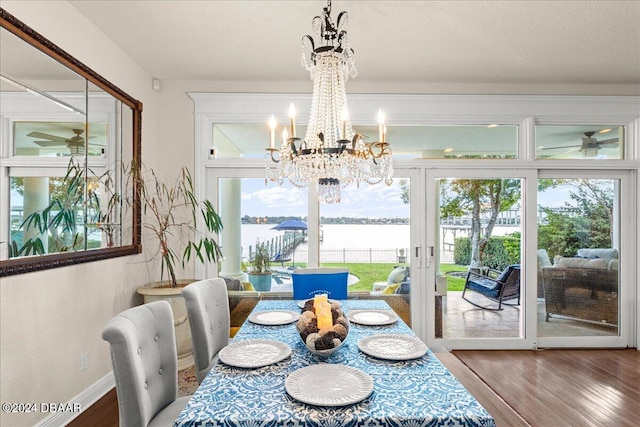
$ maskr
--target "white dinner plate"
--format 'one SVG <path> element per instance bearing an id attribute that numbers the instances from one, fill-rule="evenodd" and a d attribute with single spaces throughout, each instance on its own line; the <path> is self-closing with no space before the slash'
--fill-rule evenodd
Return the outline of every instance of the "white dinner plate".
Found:
<path id="1" fill-rule="evenodd" d="M 369 375 L 358 369 L 346 365 L 321 363 L 305 367 L 291 373 L 285 380 L 285 389 L 290 396 L 299 401 L 308 404 L 318 406 L 344 406 L 357 403 L 367 398 L 373 392 L 373 380 Z"/>
<path id="2" fill-rule="evenodd" d="M 357 344 L 359 349 L 364 353 L 377 358 L 389 360 L 406 360 L 415 359 L 423 356 L 427 351 L 427 347 L 421 340 L 414 336 L 403 334 L 379 334 L 360 339 Z"/>
<path id="3" fill-rule="evenodd" d="M 221 349 L 219 353 L 219 360 L 224 363 L 231 366 L 243 368 L 256 368 L 266 366 L 280 361 L 290 356 L 291 352 L 291 348 L 286 344 L 282 342 L 262 339 L 252 339 L 248 340 L 235 341 Z"/>
<path id="4" fill-rule="evenodd" d="M 305 305 L 308 300 L 314 298 L 308 298 L 310 299 L 302 300 L 298 301 L 297 304 L 300 308 L 304 308 Z M 341 302 L 336 300 L 328 299 L 328 302 L 331 303 L 335 303 L 339 306 L 341 306 Z"/>
<path id="5" fill-rule="evenodd" d="M 295 322 L 300 317 L 300 313 L 294 311 L 288 310 L 275 310 L 271 311 L 253 312 L 248 318 L 249 321 L 256 324 L 269 326 L 274 325 L 283 325 Z"/>
<path id="6" fill-rule="evenodd" d="M 348 319 L 353 323 L 372 326 L 383 325 L 388 325 L 397 322 L 398 318 L 394 312 L 390 310 L 366 310 L 350 310 L 347 315 Z"/>

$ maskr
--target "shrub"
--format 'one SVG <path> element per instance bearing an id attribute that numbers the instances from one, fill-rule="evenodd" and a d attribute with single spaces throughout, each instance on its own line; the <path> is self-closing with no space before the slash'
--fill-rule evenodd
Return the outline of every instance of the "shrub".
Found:
<path id="1" fill-rule="evenodd" d="M 512 233 L 514 234 L 503 236 L 490 238 L 488 243 L 485 248 L 482 260 L 483 265 L 496 270 L 502 270 L 509 265 L 520 262 L 520 233 Z M 454 264 L 469 265 L 471 262 L 471 242 L 469 237 L 455 239 L 454 244 Z"/>
<path id="2" fill-rule="evenodd" d="M 461 265 L 469 265 L 471 262 L 471 243 L 470 238 L 456 238 L 454 241 L 454 263 Z"/>

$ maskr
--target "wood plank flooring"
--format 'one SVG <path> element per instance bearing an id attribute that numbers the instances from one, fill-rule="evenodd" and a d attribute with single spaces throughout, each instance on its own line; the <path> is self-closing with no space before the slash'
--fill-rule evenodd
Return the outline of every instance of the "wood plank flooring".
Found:
<path id="1" fill-rule="evenodd" d="M 460 360 L 508 405 L 512 408 L 531 426 L 595 426 L 599 427 L 618 426 L 637 426 L 640 422 L 640 352 L 634 349 L 624 350 L 598 350 L 555 349 L 539 351 L 453 351 L 454 355 Z"/>
<path id="2" fill-rule="evenodd" d="M 640 424 L 640 352 L 634 349 L 626 350 L 564 350 L 524 351 L 512 350 L 490 351 L 469 350 L 449 352 L 445 350 L 431 349 L 442 362 L 493 416 L 498 427 L 519 427 L 523 426 L 544 427 L 583 427 L 636 426 Z M 118 426 L 118 412 L 114 389 L 70 423 L 70 427 L 93 426 Z"/>
<path id="3" fill-rule="evenodd" d="M 469 369 L 461 360 L 451 353 L 446 350 L 432 349 L 434 353 L 443 364 L 492 416 L 496 423 L 497 427 L 526 427 L 530 425 L 493 390 Z"/>
<path id="4" fill-rule="evenodd" d="M 89 426 L 94 427 L 119 427 L 119 419 L 117 397 L 115 388 L 111 390 L 91 406 L 81 413 L 78 417 L 67 424 L 67 427 L 85 427 Z"/>

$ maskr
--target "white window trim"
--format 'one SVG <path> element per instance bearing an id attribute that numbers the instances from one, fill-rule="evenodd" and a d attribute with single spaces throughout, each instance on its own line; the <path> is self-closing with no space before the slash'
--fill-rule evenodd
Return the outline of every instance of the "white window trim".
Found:
<path id="1" fill-rule="evenodd" d="M 630 215 L 633 220 L 630 261 L 635 260 L 636 270 L 628 273 L 636 285 L 630 296 L 635 312 L 630 314 L 632 329 L 631 345 L 637 346 L 640 341 L 640 316 L 638 312 L 640 293 L 638 266 L 640 262 L 640 238 L 637 225 L 640 221 L 640 204 L 637 181 L 640 170 L 640 96 L 569 96 L 547 95 L 438 95 L 350 94 L 349 99 L 353 124 L 374 124 L 375 112 L 382 108 L 389 113 L 390 125 L 466 125 L 495 123 L 519 125 L 518 159 L 501 160 L 405 159 L 394 159 L 394 168 L 447 169 L 473 169 L 484 170 L 509 169 L 537 171 L 585 170 L 626 171 L 631 174 L 630 195 Z M 208 153 L 213 144 L 212 131 L 214 123 L 266 123 L 271 114 L 294 101 L 299 107 L 299 120 L 307 122 L 311 96 L 306 94 L 220 93 L 188 93 L 194 102 L 195 128 L 195 180 L 197 197 L 205 196 L 206 169 L 220 167 L 264 168 L 264 159 L 208 159 Z M 583 161 L 579 159 L 561 160 L 535 160 L 535 124 L 605 124 L 626 126 L 624 160 Z M 203 267 L 196 265 L 196 278 L 203 274 Z M 265 135 L 265 148 L 268 141 Z"/>

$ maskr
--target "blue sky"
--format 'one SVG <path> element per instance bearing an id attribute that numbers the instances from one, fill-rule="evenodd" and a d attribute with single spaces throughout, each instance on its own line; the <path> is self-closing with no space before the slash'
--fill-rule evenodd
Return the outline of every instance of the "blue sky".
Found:
<path id="1" fill-rule="evenodd" d="M 338 204 L 321 204 L 321 216 L 330 217 L 344 216 L 362 218 L 409 217 L 409 205 L 404 204 L 400 198 L 401 190 L 399 185 L 400 179 L 395 179 L 392 185 L 388 186 L 383 183 L 375 185 L 361 184 L 359 189 L 354 183 L 342 189 L 342 201 Z M 296 188 L 286 181 L 280 186 L 271 182 L 265 187 L 264 179 L 242 179 L 242 215 L 257 216 L 306 216 L 307 198 L 306 188 Z"/>
<path id="2" fill-rule="evenodd" d="M 403 203 L 400 197 L 401 191 L 399 184 L 401 180 L 396 178 L 391 186 L 386 186 L 383 182 L 376 185 L 362 184 L 359 189 L 354 183 L 342 189 L 342 201 L 338 204 L 321 204 L 321 216 L 328 217 L 382 218 L 409 217 L 409 205 Z M 243 179 L 242 190 L 242 215 L 257 216 L 306 216 L 307 197 L 306 188 L 296 188 L 286 181 L 280 186 L 270 181 L 266 187 L 263 178 L 254 179 Z M 569 193 L 574 189 L 567 186 L 562 186 L 539 194 L 539 205 L 547 207 L 559 207 L 564 206 L 565 201 L 569 201 Z"/>

